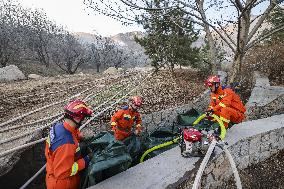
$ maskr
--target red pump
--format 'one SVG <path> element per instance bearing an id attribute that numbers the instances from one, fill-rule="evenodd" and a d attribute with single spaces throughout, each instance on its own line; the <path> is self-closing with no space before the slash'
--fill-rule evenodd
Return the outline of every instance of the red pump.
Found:
<path id="1" fill-rule="evenodd" d="M 191 142 L 201 141 L 202 137 L 201 131 L 200 133 L 198 130 L 197 130 L 193 128 L 189 128 L 188 130 L 187 128 L 183 130 L 183 136 L 184 140 Z"/>
<path id="2" fill-rule="evenodd" d="M 208 145 L 209 143 L 206 135 L 202 133 L 198 130 L 194 128 L 186 128 L 188 127 L 181 129 L 181 139 L 179 143 L 180 149 L 181 147 L 181 152 L 182 156 L 186 157 L 199 156 L 204 156 L 208 148 Z"/>

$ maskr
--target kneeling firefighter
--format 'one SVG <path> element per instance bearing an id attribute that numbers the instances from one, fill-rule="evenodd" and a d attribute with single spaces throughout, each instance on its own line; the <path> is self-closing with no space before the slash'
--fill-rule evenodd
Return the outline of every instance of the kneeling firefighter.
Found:
<path id="1" fill-rule="evenodd" d="M 46 185 L 47 189 L 79 189 L 80 179 L 79 171 L 87 167 L 89 162 L 93 155 L 92 152 L 82 158 L 80 152 L 79 142 L 83 137 L 79 130 L 78 130 L 82 122 L 85 117 L 90 117 L 93 112 L 83 101 L 79 100 L 74 100 L 64 107 L 65 114 L 64 115 L 64 121 L 57 123 L 51 127 L 47 141 L 46 140 L 45 154 L 47 162 L 46 165 Z"/>
<path id="2" fill-rule="evenodd" d="M 135 128 L 135 134 L 138 135 L 140 134 L 143 128 L 141 125 L 142 122 L 140 114 L 137 109 L 140 108 L 142 104 L 142 98 L 139 96 L 134 96 L 129 99 L 129 104 L 123 106 L 116 112 L 114 114 L 111 119 L 111 125 L 113 132 L 114 130 L 114 135 L 116 140 L 123 140 L 130 136 L 132 133 L 132 127 L 136 124 L 134 130 Z"/>
<path id="3" fill-rule="evenodd" d="M 243 121 L 245 117 L 244 113 L 245 113 L 246 109 L 242 102 L 240 98 L 232 89 L 228 88 L 222 87 L 220 83 L 221 83 L 219 76 L 215 75 L 211 76 L 210 75 L 206 81 L 205 80 L 205 85 L 210 88 L 211 92 L 211 95 L 210 104 L 208 108 L 206 113 L 210 115 L 214 113 L 214 114 L 218 115 L 223 122 L 227 130 L 229 122 L 235 123 L 239 123 Z"/>

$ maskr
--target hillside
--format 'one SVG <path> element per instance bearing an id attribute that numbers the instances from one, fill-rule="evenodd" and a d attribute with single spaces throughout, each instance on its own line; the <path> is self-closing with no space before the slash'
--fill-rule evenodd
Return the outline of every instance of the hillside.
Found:
<path id="1" fill-rule="evenodd" d="M 113 75 L 108 75 L 98 74 L 94 75 L 88 74 L 79 74 L 71 76 L 48 77 L 37 80 L 30 80 L 11 83 L 5 83 L 0 85 L 1 89 L 0 94 L 0 119 L 1 127 L 0 132 L 2 137 L 0 143 L 0 150 L 5 151 L 11 149 L 32 140 L 38 139 L 40 133 L 40 137 L 45 137 L 48 128 L 54 120 L 60 119 L 63 107 L 69 100 L 78 98 L 83 99 L 94 109 L 95 114 L 103 111 L 103 114 L 90 124 L 92 126 L 83 131 L 86 134 L 92 134 L 94 130 L 96 132 L 102 130 L 109 129 L 110 117 L 113 113 L 120 105 L 113 105 L 118 99 L 127 99 L 129 95 L 141 95 L 143 99 L 144 103 L 140 111 L 142 114 L 146 114 L 188 103 L 204 91 L 203 80 L 196 72 L 189 70 L 175 70 L 175 76 L 167 71 L 162 71 L 155 75 L 151 75 L 150 71 L 146 71 L 141 69 L 132 69 L 123 74 Z M 137 91 L 130 92 L 136 87 Z"/>
<path id="2" fill-rule="evenodd" d="M 122 33 L 112 36 L 109 37 L 114 44 L 115 44 L 127 54 L 128 54 L 132 57 L 129 60 L 124 63 L 123 67 L 127 68 L 132 67 L 142 67 L 148 65 L 149 63 L 148 57 L 144 54 L 144 48 L 139 45 L 139 44 L 135 42 L 134 37 L 135 36 L 142 37 L 144 34 L 141 32 L 137 31 L 133 31 L 133 32 Z M 83 44 L 97 43 L 96 40 L 97 35 L 88 33 L 83 32 L 78 32 L 73 35 Z"/>
<path id="3" fill-rule="evenodd" d="M 0 94 L 1 98 L 0 99 L 0 121 L 4 121 L 33 109 L 38 108 L 69 97 L 83 90 L 90 89 L 89 94 L 96 93 L 100 89 L 104 90 L 104 93 L 110 87 L 116 85 L 116 88 L 114 92 L 118 92 L 120 88 L 126 87 L 128 85 L 132 82 L 142 82 L 140 77 L 144 77 L 149 72 L 132 71 L 124 75 L 118 75 L 112 76 L 100 74 L 88 74 L 66 75 L 55 77 L 47 77 L 37 80 L 28 80 L 11 83 L 4 83 L 0 84 L 1 89 Z M 145 104 L 142 110 L 143 113 L 148 113 L 170 107 L 176 106 L 190 101 L 204 90 L 203 84 L 203 80 L 199 77 L 197 72 L 186 70 L 176 70 L 176 74 L 172 75 L 168 71 L 164 71 L 152 76 L 143 83 L 141 85 L 137 93 L 143 96 Z M 109 99 L 106 95 L 104 100 Z M 97 103 L 93 106 L 96 107 Z"/>

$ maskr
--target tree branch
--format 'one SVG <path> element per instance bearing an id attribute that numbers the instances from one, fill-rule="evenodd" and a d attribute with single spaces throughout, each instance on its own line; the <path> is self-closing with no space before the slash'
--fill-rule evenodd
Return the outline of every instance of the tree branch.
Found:
<path id="1" fill-rule="evenodd" d="M 198 11 L 198 9 L 194 6 L 192 5 L 179 0 L 176 1 L 179 3 L 180 3 L 186 7 L 191 8 L 193 10 Z"/>
<path id="2" fill-rule="evenodd" d="M 248 37 L 247 41 L 249 42 L 255 34 L 261 25 L 264 21 L 271 11 L 276 5 L 276 0 L 271 0 L 271 3 L 270 4 L 263 14 L 259 19 L 254 27 L 249 34 Z"/>
<path id="3" fill-rule="evenodd" d="M 241 0 L 235 0 L 235 4 L 240 11 L 242 12 L 244 8 L 241 2 L 239 1 Z"/>
<path id="4" fill-rule="evenodd" d="M 265 34 L 261 35 L 246 46 L 245 50 L 248 50 L 249 49 L 259 42 L 269 37 L 275 33 L 279 31 L 284 30 L 284 24 L 280 25 L 280 26 L 276 28 L 271 30 L 272 31 L 267 32 L 267 34 Z"/>
<path id="5" fill-rule="evenodd" d="M 184 10 L 183 10 L 184 12 L 200 20 L 205 24 L 206 24 L 212 28 L 220 37 L 229 47 L 234 53 L 235 51 L 235 50 L 233 46 L 231 44 L 220 32 L 220 31 L 217 30 L 216 27 L 209 23 L 205 20 L 198 16 L 192 13 L 188 12 Z"/>
<path id="6" fill-rule="evenodd" d="M 160 8 L 152 8 L 142 7 L 132 3 L 133 2 L 129 2 L 125 0 L 120 0 L 121 2 L 128 6 L 139 10 L 154 11 L 166 10 L 169 9 L 176 8 L 176 6 L 172 6 Z"/>
<path id="7" fill-rule="evenodd" d="M 236 48 L 236 44 L 231 37 L 223 27 L 220 23 L 219 20 L 217 23 L 226 36 L 231 42 Z"/>

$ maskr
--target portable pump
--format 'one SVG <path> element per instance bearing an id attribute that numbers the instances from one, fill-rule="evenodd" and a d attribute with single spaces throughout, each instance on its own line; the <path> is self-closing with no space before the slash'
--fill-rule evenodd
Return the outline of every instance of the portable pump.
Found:
<path id="1" fill-rule="evenodd" d="M 206 153 L 208 149 L 209 145 L 207 134 L 204 134 L 200 131 L 194 128 L 190 128 L 187 127 L 183 128 L 182 128 L 180 133 L 181 137 L 181 139 L 179 143 L 179 145 L 181 149 L 181 155 L 185 157 L 200 156 L 204 156 Z"/>

